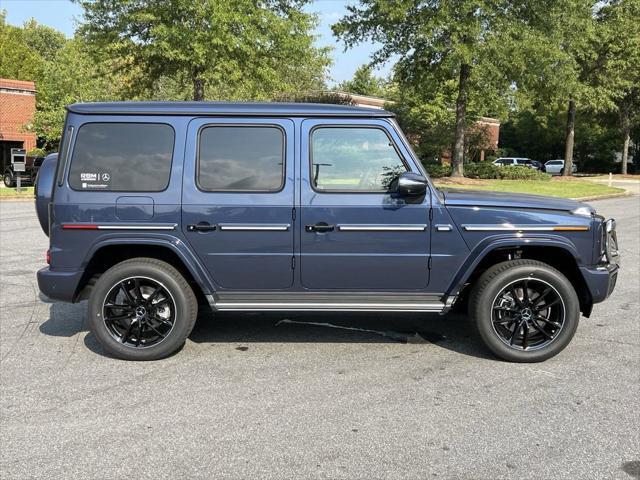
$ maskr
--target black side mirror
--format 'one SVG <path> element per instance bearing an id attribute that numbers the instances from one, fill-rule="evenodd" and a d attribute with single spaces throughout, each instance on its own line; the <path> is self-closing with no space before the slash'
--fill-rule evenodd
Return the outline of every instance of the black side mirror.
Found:
<path id="1" fill-rule="evenodd" d="M 395 179 L 392 186 L 392 191 L 395 191 L 399 196 L 415 198 L 424 196 L 426 193 L 428 182 L 426 178 L 419 174 L 411 172 L 404 172 Z"/>

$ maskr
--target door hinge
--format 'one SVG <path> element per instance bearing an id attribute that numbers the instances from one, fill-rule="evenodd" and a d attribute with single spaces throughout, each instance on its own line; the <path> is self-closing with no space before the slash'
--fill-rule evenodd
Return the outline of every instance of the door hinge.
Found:
<path id="1" fill-rule="evenodd" d="M 429 210 L 429 220 L 432 221 L 433 219 L 433 210 L 432 206 Z"/>
<path id="2" fill-rule="evenodd" d="M 293 256 L 291 260 L 291 268 L 294 269 L 295 269 L 295 256 Z"/>
<path id="3" fill-rule="evenodd" d="M 428 261 L 428 269 L 430 270 L 432 267 L 432 258 L 433 257 L 429 256 Z"/>
<path id="4" fill-rule="evenodd" d="M 296 219 L 296 208 L 294 208 L 296 207 L 292 208 L 292 221 L 295 221 Z"/>

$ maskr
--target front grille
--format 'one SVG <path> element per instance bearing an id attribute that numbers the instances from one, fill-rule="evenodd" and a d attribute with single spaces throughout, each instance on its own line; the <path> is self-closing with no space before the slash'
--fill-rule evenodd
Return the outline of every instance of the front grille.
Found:
<path id="1" fill-rule="evenodd" d="M 616 222 L 612 219 L 608 219 L 603 225 L 603 238 L 604 254 L 608 263 L 619 265 L 620 263 L 620 257 L 616 229 Z"/>

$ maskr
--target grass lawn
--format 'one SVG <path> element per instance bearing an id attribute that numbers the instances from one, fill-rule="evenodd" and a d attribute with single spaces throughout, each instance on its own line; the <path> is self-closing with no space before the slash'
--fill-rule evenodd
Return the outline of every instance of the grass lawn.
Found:
<path id="1" fill-rule="evenodd" d="M 460 184 L 454 180 L 446 179 L 435 179 L 436 186 L 443 189 L 452 188 L 456 188 L 534 194 L 567 198 L 579 198 L 622 193 L 626 190 L 588 181 L 573 179 L 569 180 L 555 179 L 549 180 L 487 180 L 465 181 Z"/>
<path id="2" fill-rule="evenodd" d="M 16 188 L 8 188 L 3 185 L 0 189 L 0 197 L 23 197 L 28 198 L 34 196 L 34 186 L 25 187 L 21 187 L 21 191 L 19 195 L 16 191 Z"/>

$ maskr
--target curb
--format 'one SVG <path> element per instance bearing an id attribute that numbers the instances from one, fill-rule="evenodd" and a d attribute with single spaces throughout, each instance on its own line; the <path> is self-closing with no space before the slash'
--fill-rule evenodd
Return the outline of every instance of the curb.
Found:
<path id="1" fill-rule="evenodd" d="M 3 201 L 30 201 L 35 199 L 35 195 L 24 195 L 16 196 L 18 195 L 14 195 L 10 196 L 0 196 L 0 202 Z"/>
<path id="2" fill-rule="evenodd" d="M 585 197 L 572 198 L 572 200 L 583 202 L 586 201 L 600 200 L 616 198 L 632 196 L 634 195 L 633 193 L 626 191 L 625 192 L 608 194 L 600 195 Z"/>

